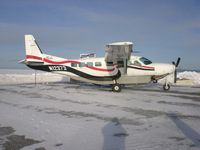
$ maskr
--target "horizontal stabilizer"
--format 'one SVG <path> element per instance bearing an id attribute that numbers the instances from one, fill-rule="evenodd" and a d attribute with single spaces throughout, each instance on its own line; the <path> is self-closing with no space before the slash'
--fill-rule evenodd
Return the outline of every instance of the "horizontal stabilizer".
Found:
<path id="1" fill-rule="evenodd" d="M 18 63 L 25 64 L 26 64 L 26 59 L 25 59 L 18 61 Z"/>
<path id="2" fill-rule="evenodd" d="M 39 66 L 44 64 L 44 62 L 40 62 L 32 61 L 27 61 L 27 59 L 22 60 L 17 62 L 20 63 L 33 66 Z"/>

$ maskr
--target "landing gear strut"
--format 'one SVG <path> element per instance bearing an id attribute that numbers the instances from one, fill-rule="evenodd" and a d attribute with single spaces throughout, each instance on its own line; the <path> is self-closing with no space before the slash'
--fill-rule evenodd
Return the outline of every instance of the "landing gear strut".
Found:
<path id="1" fill-rule="evenodd" d="M 112 91 L 115 92 L 120 92 L 121 90 L 121 85 L 116 83 L 117 84 L 113 84 L 112 87 Z"/>

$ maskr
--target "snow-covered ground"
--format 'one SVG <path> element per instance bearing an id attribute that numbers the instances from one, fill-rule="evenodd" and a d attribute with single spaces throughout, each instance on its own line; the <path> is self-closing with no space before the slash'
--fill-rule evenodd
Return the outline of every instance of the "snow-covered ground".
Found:
<path id="1" fill-rule="evenodd" d="M 111 92 L 110 87 L 98 86 L 87 84 L 73 84 L 69 83 L 67 78 L 58 76 L 53 74 L 38 72 L 37 81 L 44 84 L 34 85 L 34 72 L 27 71 L 21 72 L 14 71 L 6 72 L 2 70 L 0 74 L 0 149 L 11 150 L 16 150 L 20 149 L 25 150 L 116 150 L 158 150 L 162 149 L 167 150 L 196 150 L 200 149 L 200 90 L 199 86 L 172 86 L 170 91 L 166 92 L 162 91 L 162 86 L 157 84 L 152 84 L 128 87 L 124 87 L 121 93 L 117 93 Z"/>

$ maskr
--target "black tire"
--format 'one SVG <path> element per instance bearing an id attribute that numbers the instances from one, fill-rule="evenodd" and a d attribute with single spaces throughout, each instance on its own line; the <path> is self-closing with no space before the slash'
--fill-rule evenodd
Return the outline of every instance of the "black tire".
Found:
<path id="1" fill-rule="evenodd" d="M 165 91 L 169 91 L 170 87 L 170 85 L 168 84 L 164 85 L 163 86 L 163 90 Z"/>
<path id="2" fill-rule="evenodd" d="M 119 84 L 114 84 L 112 87 L 112 91 L 115 92 L 120 92 L 121 90 L 121 85 Z"/>
<path id="3" fill-rule="evenodd" d="M 153 83 L 157 83 L 158 81 L 157 80 L 153 80 Z"/>

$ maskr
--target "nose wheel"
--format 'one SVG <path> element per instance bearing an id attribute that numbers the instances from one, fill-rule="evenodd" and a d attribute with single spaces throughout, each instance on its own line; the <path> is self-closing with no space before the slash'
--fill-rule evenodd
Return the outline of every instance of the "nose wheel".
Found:
<path id="1" fill-rule="evenodd" d="M 165 91 L 169 91 L 170 87 L 170 85 L 169 84 L 165 84 L 164 86 L 163 84 L 163 90 Z"/>
<path id="2" fill-rule="evenodd" d="M 113 84 L 112 89 L 113 92 L 120 92 L 121 90 L 121 85 L 119 84 Z"/>

